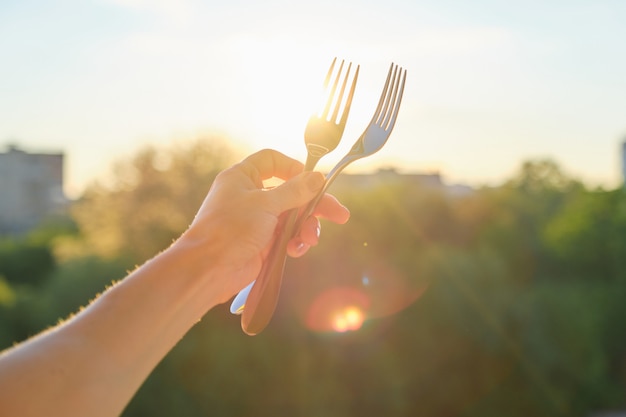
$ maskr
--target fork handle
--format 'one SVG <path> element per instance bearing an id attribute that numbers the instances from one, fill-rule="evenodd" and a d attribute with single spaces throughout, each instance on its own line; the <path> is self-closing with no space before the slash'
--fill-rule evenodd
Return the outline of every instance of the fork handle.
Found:
<path id="1" fill-rule="evenodd" d="M 276 307 L 281 287 L 284 268 L 287 256 L 287 245 L 289 241 L 300 229 L 304 220 L 311 215 L 313 211 L 328 188 L 345 167 L 356 160 L 360 159 L 360 155 L 349 153 L 326 175 L 326 183 L 318 194 L 306 207 L 302 215 L 298 217 L 299 209 L 292 209 L 289 213 L 280 232 L 267 257 L 258 276 L 245 300 L 245 306 L 237 306 L 233 303 L 236 310 L 230 309 L 234 314 L 238 314 L 243 309 L 241 323 L 243 331 L 249 335 L 256 335 L 264 329 L 271 319 Z M 311 161 L 308 157 L 304 170 L 309 170 Z"/>
<path id="2" fill-rule="evenodd" d="M 275 290 L 277 295 L 282 281 L 282 272 L 286 259 L 286 247 L 289 240 L 295 233 L 293 232 L 300 230 L 300 225 L 296 225 L 297 215 L 298 209 L 293 209 L 288 215 L 285 221 L 282 222 L 282 227 L 279 225 L 278 229 L 281 233 L 273 245 L 266 262 L 270 260 L 270 256 L 274 256 L 276 260 L 272 261 L 276 263 L 280 262 L 277 255 L 271 255 L 273 251 L 278 249 L 282 255 L 282 266 L 279 271 L 274 271 L 273 274 L 281 273 L 281 279 L 271 281 L 277 284 L 279 288 Z M 230 309 L 232 314 L 242 314 L 247 305 L 249 295 L 252 287 L 256 285 L 256 280 L 240 291 L 232 302 Z M 312 171 L 321 157 L 322 156 L 309 150 L 303 171 Z M 264 261 L 262 270 L 258 276 L 267 275 L 266 271 L 270 269 Z M 284 243 L 281 239 L 285 239 L 285 226 L 289 227 L 288 234 L 289 238 Z M 273 268 L 279 268 L 277 263 Z M 274 310 L 269 313 L 270 318 Z M 280 249 L 279 244 L 285 247 Z M 242 327 L 244 326 L 242 317 Z"/>
<path id="3" fill-rule="evenodd" d="M 261 332 L 271 320 L 276 307 L 282 282 L 283 272 L 286 260 L 287 246 L 294 233 L 295 225 L 298 215 L 298 209 L 292 209 L 288 213 L 283 224 L 282 230 L 278 235 L 265 261 L 259 274 L 246 299 L 241 321 L 241 325 L 244 332 L 249 335 L 255 335 Z"/>
<path id="4" fill-rule="evenodd" d="M 302 223 L 298 221 L 299 208 L 295 208 L 289 211 L 264 263 L 258 276 L 244 301 L 245 305 L 237 305 L 234 301 L 230 311 L 235 314 L 242 313 L 241 325 L 244 332 L 249 335 L 255 335 L 259 333 L 269 324 L 276 307 L 282 283 L 283 273 L 287 256 L 287 246 L 290 240 L 299 229 Z M 304 171 L 312 171 L 319 160 L 321 156 L 309 151 L 304 165 Z M 317 202 L 323 194 L 324 190 L 318 195 Z"/>
<path id="5" fill-rule="evenodd" d="M 324 185 L 315 197 L 307 204 L 295 223 L 293 234 L 299 233 L 303 223 L 308 217 L 312 215 L 315 209 L 324 195 L 334 181 L 345 168 L 353 162 L 361 158 L 358 154 L 349 153 L 339 161 L 326 176 Z"/>

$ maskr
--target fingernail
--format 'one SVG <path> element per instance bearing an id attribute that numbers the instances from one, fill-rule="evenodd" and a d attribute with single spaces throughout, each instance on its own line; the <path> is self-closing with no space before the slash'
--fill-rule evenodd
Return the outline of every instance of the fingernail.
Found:
<path id="1" fill-rule="evenodd" d="M 296 249 L 298 253 L 302 252 L 304 249 L 306 245 L 304 242 L 300 242 L 297 246 Z"/>
<path id="2" fill-rule="evenodd" d="M 307 185 L 311 191 L 317 191 L 323 186 L 325 179 L 323 175 L 319 172 L 309 172 L 308 174 L 307 172 L 306 183 Z"/>
<path id="3" fill-rule="evenodd" d="M 321 227 L 318 225 L 316 228 L 316 234 L 317 238 L 319 238 L 321 233 Z"/>

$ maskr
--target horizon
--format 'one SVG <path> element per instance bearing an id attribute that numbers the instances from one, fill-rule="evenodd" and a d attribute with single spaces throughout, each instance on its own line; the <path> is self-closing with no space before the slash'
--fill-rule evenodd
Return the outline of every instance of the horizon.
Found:
<path id="1" fill-rule="evenodd" d="M 518 6 L 483 0 L 468 5 L 452 0 L 434 3 L 393 0 L 385 4 L 320 2 L 315 9 L 279 0 L 271 8 L 246 0 L 225 4 L 184 1 L 105 0 L 50 2 L 32 0 L 4 2 L 0 7 L 0 55 L 7 64 L 0 68 L 0 143 L 15 143 L 26 150 L 61 148 L 66 155 L 66 193 L 78 195 L 89 182 L 105 175 L 115 161 L 128 158 L 147 143 L 156 147 L 208 134 L 229 137 L 233 146 L 251 152 L 268 146 L 302 161 L 305 156 L 302 132 L 328 66 L 334 56 L 360 65 L 359 83 L 341 148 L 320 162 L 320 170 L 327 170 L 362 131 L 373 111 L 391 61 L 407 69 L 407 86 L 395 130 L 384 150 L 351 168 L 352 172 L 391 166 L 415 172 L 438 171 L 450 182 L 474 185 L 499 183 L 510 177 L 527 160 L 552 159 L 569 175 L 591 186 L 616 187 L 621 183 L 621 145 L 626 137 L 626 78 L 626 60 L 620 40 L 626 38 L 626 5 L 613 0 L 547 5 L 535 0 Z"/>
<path id="2" fill-rule="evenodd" d="M 439 178 L 442 187 L 449 188 L 461 187 L 465 189 L 477 190 L 483 188 L 495 188 L 503 186 L 521 171 L 524 163 L 531 162 L 551 161 L 555 163 L 566 177 L 574 181 L 579 181 L 590 190 L 598 188 L 605 191 L 609 191 L 623 187 L 624 179 L 619 180 L 616 185 L 595 184 L 587 182 L 568 171 L 554 158 L 537 158 L 521 161 L 511 175 L 490 183 L 473 183 L 461 180 L 452 182 L 446 173 L 436 168 L 431 169 L 424 167 L 416 170 L 411 167 L 404 167 L 400 165 L 388 164 L 384 161 L 379 161 L 359 167 L 348 167 L 340 176 L 381 175 L 387 175 L 390 171 L 399 176 L 419 176 L 430 177 L 435 176 Z M 127 154 L 113 160 L 108 169 L 89 179 L 81 190 L 68 190 L 68 185 L 66 179 L 67 165 L 64 161 L 64 183 L 63 187 L 65 197 L 71 200 L 77 199 L 91 186 L 95 184 L 107 184 L 113 176 L 112 169 L 117 162 L 129 162 L 135 154 Z M 44 149 L 27 149 L 15 143 L 5 143 L 4 150 L 0 143 L 0 154 L 13 150 L 30 154 L 56 155 L 61 154 L 66 162 L 68 155 L 61 149 L 50 148 Z M 167 144 L 160 143 L 160 147 L 154 148 L 158 151 L 166 150 L 168 145 L 186 145 L 178 141 Z M 333 167 L 328 166 L 317 170 L 326 173 Z M 238 154 L 244 158 L 245 154 L 240 150 Z M 145 143 L 146 146 L 154 146 L 155 144 Z M 626 151 L 626 142 L 622 142 L 624 146 Z"/>

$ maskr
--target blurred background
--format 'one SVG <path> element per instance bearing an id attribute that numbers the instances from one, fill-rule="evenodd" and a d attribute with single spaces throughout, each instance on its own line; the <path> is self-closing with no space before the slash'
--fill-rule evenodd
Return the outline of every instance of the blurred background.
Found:
<path id="1" fill-rule="evenodd" d="M 217 173 L 256 150 L 271 147 L 303 161 L 306 154 L 302 136 L 330 61 L 336 56 L 361 65 L 359 82 L 343 145 L 319 164 L 323 171 L 339 159 L 370 120 L 391 61 L 409 70 L 399 121 L 385 149 L 350 168 L 331 189 L 353 213 L 345 226 L 323 223 L 322 241 L 303 258 L 288 261 L 278 310 L 267 330 L 255 337 L 245 336 L 225 304 L 209 313 L 161 363 L 125 411 L 124 416 L 249 416 L 253 415 L 394 416 L 599 416 L 626 411 L 626 203 L 623 142 L 626 138 L 626 55 L 624 51 L 626 4 L 615 0 L 509 4 L 487 0 L 465 3 L 457 1 L 317 2 L 229 2 L 113 0 L 7 1 L 0 3 L 0 214 L 0 348 L 7 347 L 63 320 L 116 280 L 169 245 L 189 224 Z"/>

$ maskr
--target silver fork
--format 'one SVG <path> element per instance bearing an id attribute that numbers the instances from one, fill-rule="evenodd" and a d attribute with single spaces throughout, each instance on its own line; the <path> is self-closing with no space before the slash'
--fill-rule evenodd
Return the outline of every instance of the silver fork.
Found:
<path id="1" fill-rule="evenodd" d="M 295 229 L 295 234 L 299 231 L 302 222 L 311 215 L 320 200 L 333 182 L 344 169 L 353 162 L 378 152 L 386 143 L 395 125 L 403 94 L 407 72 L 397 65 L 391 64 L 386 82 L 375 113 L 369 125 L 350 150 L 332 169 L 326 176 L 326 181 L 324 186 L 317 196 L 307 206 L 300 217 Z"/>
<path id="2" fill-rule="evenodd" d="M 312 214 L 315 207 L 330 185 L 343 169 L 353 162 L 376 153 L 385 145 L 395 125 L 401 102 L 406 78 L 406 71 L 392 63 L 388 73 L 387 79 L 376 110 L 374 115 L 368 126 L 350 150 L 334 168 L 327 174 L 325 186 L 315 199 L 310 203 L 293 229 L 284 231 L 285 240 L 288 241 L 299 229 L 303 221 Z M 244 310 L 242 320 L 242 328 L 246 334 L 255 335 L 262 331 L 270 321 L 274 311 L 278 297 L 283 268 L 272 268 L 269 272 L 268 282 L 279 283 L 268 287 L 258 300 L 259 306 L 254 311 Z M 276 263 L 284 266 L 286 255 L 286 244 L 274 255 L 280 257 L 282 261 Z"/>
<path id="3" fill-rule="evenodd" d="M 343 75 L 343 83 L 339 85 L 345 61 L 342 60 L 333 83 L 329 86 L 336 62 L 336 57 L 332 62 L 325 79 L 324 83 L 327 99 L 321 112 L 312 115 L 307 123 L 304 134 L 307 156 L 304 171 L 312 171 L 320 158 L 335 149 L 339 143 L 344 132 L 358 78 L 359 66 L 357 65 L 345 102 L 344 97 L 350 76 L 352 63 L 349 63 L 346 71 Z M 240 291 L 231 304 L 230 312 L 234 314 L 242 314 L 245 310 L 248 297 L 253 287 L 259 285 L 255 292 L 264 291 L 267 285 L 280 287 L 280 279 L 277 284 L 273 282 L 268 283 L 266 277 L 271 270 L 281 267 L 281 278 L 283 264 L 275 264 L 282 259 L 274 254 L 280 253 L 285 249 L 291 235 L 298 216 L 299 209 L 293 209 L 282 221 L 281 227 L 283 231 L 278 237 L 266 259 L 262 270 L 257 279 Z M 257 309 L 256 304 L 251 307 Z M 341 89 L 337 92 L 338 86 Z"/>
<path id="4" fill-rule="evenodd" d="M 318 114 L 313 114 L 307 123 L 304 134 L 305 143 L 307 150 L 307 156 L 305 164 L 304 171 L 312 171 L 320 159 L 338 146 L 345 129 L 359 73 L 359 66 L 357 65 L 356 70 L 352 78 L 352 83 L 347 97 L 344 104 L 343 99 L 350 75 L 352 63 L 348 64 L 339 93 L 336 92 L 342 72 L 344 63 L 343 59 L 336 74 L 334 82 L 327 93 L 327 99 L 323 110 Z M 324 88 L 328 90 L 330 81 L 336 61 L 336 57 L 332 62 L 327 74 L 324 84 Z"/>

